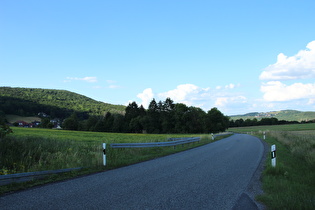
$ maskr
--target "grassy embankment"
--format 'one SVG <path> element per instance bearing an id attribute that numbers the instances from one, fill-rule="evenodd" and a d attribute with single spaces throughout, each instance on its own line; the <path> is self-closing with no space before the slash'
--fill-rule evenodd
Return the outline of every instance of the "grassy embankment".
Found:
<path id="1" fill-rule="evenodd" d="M 41 120 L 42 119 L 37 116 L 29 117 L 23 117 L 16 115 L 6 115 L 5 117 L 8 121 L 8 122 L 12 124 L 20 120 L 29 123 L 36 121 L 39 121 L 40 123 Z"/>
<path id="2" fill-rule="evenodd" d="M 0 186 L 0 194 L 9 191 L 31 186 L 32 185 L 64 178 L 106 170 L 128 165 L 155 158 L 163 156 L 206 144 L 212 141 L 210 135 L 190 135 L 167 134 L 163 135 L 159 134 L 129 134 L 68 131 L 62 130 L 19 128 L 13 128 L 14 133 L 9 135 L 4 139 L 0 140 L 0 175 L 16 173 L 50 170 L 80 167 L 85 167 L 85 169 L 60 175 L 55 175 L 48 179 L 39 181 L 34 181 L 28 184 L 15 184 L 8 186 Z M 114 149 L 109 147 L 109 143 L 152 142 L 167 141 L 168 138 L 181 137 L 191 137 L 193 136 L 200 136 L 202 140 L 198 143 L 192 143 L 188 145 L 173 147 L 135 148 Z M 103 160 L 102 143 L 107 143 L 107 166 L 103 167 Z M 217 137 L 216 140 L 218 140 L 225 137 Z"/>
<path id="3" fill-rule="evenodd" d="M 265 204 L 270 209 L 315 209 L 315 124 L 303 124 L 299 125 L 264 126 L 237 128 L 229 129 L 230 131 L 248 133 L 263 138 L 263 132 L 266 131 L 266 142 L 270 145 L 275 144 L 277 148 L 277 163 L 275 169 L 271 165 L 271 158 L 269 154 L 268 156 L 265 169 L 262 178 L 264 194 L 257 197 L 257 199 Z"/>

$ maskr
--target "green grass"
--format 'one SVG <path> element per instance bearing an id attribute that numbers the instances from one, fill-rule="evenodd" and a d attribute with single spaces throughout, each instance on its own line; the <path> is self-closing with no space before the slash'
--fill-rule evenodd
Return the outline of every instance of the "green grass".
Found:
<path id="1" fill-rule="evenodd" d="M 91 142 L 106 143 L 119 143 L 142 142 L 152 142 L 163 141 L 168 138 L 175 137 L 188 137 L 193 135 L 187 134 L 180 135 L 176 134 L 139 134 L 117 133 L 91 132 L 83 131 L 77 131 L 50 129 L 34 128 L 30 129 L 28 128 L 12 127 L 14 133 L 10 136 L 19 137 L 27 137 L 54 138 L 60 140 L 70 140 Z"/>
<path id="2" fill-rule="evenodd" d="M 82 167 L 96 167 L 102 165 L 102 143 L 107 143 L 107 157 L 108 161 L 107 168 L 114 168 L 150 159 L 180 151 L 187 147 L 178 147 L 175 149 L 171 147 L 141 148 L 134 148 L 114 149 L 109 147 L 109 143 L 150 142 L 166 141 L 171 137 L 187 137 L 192 135 L 165 135 L 143 134 L 102 133 L 43 129 L 39 129 L 19 128 L 17 127 L 13 129 L 13 134 L 0 141 L 0 148 L 6 148 L 1 150 L 0 174 L 6 174 L 27 172 L 67 168 Z M 207 138 L 203 137 L 201 142 L 193 145 L 195 146 L 210 142 L 210 134 Z"/>
<path id="3" fill-rule="evenodd" d="M 91 132 L 56 130 L 46 129 L 24 128 L 16 127 L 12 129 L 14 133 L 9 135 L 0 141 L 0 175 L 16 173 L 50 170 L 80 167 L 84 167 L 82 171 L 77 171 L 49 177 L 45 180 L 33 181 L 29 183 L 6 185 L 8 186 L 0 186 L 0 194 L 9 191 L 26 188 L 34 185 L 71 177 L 86 174 L 107 170 L 132 164 L 171 154 L 212 142 L 210 134 L 206 135 L 168 134 L 132 134 Z M 174 147 L 135 148 L 124 148 L 120 149 L 114 148 L 110 148 L 109 143 L 150 142 L 156 142 L 167 141 L 168 138 L 181 137 L 193 137 L 200 136 L 202 140 L 198 143 L 191 143 L 187 145 L 178 145 L 175 150 Z M 103 167 L 103 160 L 102 143 L 107 143 L 107 166 Z M 218 140 L 227 137 L 227 136 L 215 138 Z"/>
<path id="4" fill-rule="evenodd" d="M 315 124 L 303 124 L 299 125 L 266 126 L 253 127 L 235 128 L 228 130 L 236 132 L 247 132 L 257 136 L 263 139 L 263 131 L 266 131 L 266 142 L 270 145 L 275 144 L 277 148 L 277 164 L 275 168 L 271 166 L 271 159 L 269 154 L 268 156 L 262 178 L 264 194 L 257 197 L 257 200 L 262 202 L 270 209 L 315 209 L 315 128 Z"/>
<path id="5" fill-rule="evenodd" d="M 239 133 L 246 132 L 250 132 L 269 131 L 273 130 L 278 131 L 296 131 L 311 130 L 315 130 L 315 123 L 307 123 L 305 124 L 295 124 L 279 125 L 275 125 L 269 126 L 271 125 L 261 126 L 257 126 L 241 127 L 237 127 L 229 128 L 228 131 L 239 132 Z"/>
<path id="6" fill-rule="evenodd" d="M 36 121 L 42 121 L 40 120 L 42 119 L 37 116 L 31 117 L 24 117 L 16 115 L 6 115 L 5 117 L 8 121 L 9 123 L 13 123 L 20 120 L 25 121 L 25 122 L 30 123 Z"/>

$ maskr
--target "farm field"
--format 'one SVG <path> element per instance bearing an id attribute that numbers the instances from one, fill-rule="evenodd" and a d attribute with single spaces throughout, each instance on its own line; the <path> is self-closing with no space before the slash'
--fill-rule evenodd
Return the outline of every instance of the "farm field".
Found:
<path id="1" fill-rule="evenodd" d="M 265 141 L 270 145 L 268 146 L 275 144 L 277 149 L 276 167 L 272 167 L 270 155 L 268 154 L 262 179 L 264 194 L 257 197 L 257 199 L 265 204 L 270 209 L 315 209 L 315 123 L 310 124 L 279 125 L 271 126 L 260 126 L 254 127 L 232 128 L 228 131 L 251 134 L 263 139 L 263 131 L 266 135 Z"/>
<path id="2" fill-rule="evenodd" d="M 168 138 L 185 137 L 191 137 L 197 135 L 188 135 L 136 134 L 114 133 L 90 132 L 59 130 L 32 128 L 27 128 L 13 127 L 13 134 L 9 135 L 7 138 L 0 142 L 2 148 L 7 148 L 2 153 L 0 170 L 0 174 L 5 174 L 57 169 L 79 167 L 96 167 L 102 165 L 102 143 L 129 143 L 152 142 L 158 142 L 167 141 Z M 113 168 L 134 163 L 148 159 L 154 154 L 153 158 L 160 155 L 165 155 L 171 152 L 176 152 L 177 150 L 166 148 L 149 148 L 117 149 L 112 149 L 107 146 L 108 155 L 108 164 L 107 168 Z M 209 143 L 210 135 L 202 135 L 204 140 L 206 138 Z"/>
<path id="3" fill-rule="evenodd" d="M 36 121 L 41 121 L 41 117 L 40 119 L 38 116 L 28 117 L 23 117 L 16 115 L 6 115 L 6 120 L 7 118 L 8 122 L 13 124 L 15 122 L 19 120 L 26 121 L 24 122 L 30 123 Z"/>
<path id="4" fill-rule="evenodd" d="M 65 140 L 84 141 L 88 142 L 109 143 L 115 143 L 148 142 L 153 142 L 164 141 L 168 138 L 175 137 L 185 137 L 196 136 L 193 134 L 142 134 L 120 133 L 112 133 L 96 132 L 80 131 L 60 130 L 56 129 L 28 128 L 13 127 L 13 132 L 12 137 L 30 137 L 51 138 L 55 138 L 59 140 Z"/>
<path id="5" fill-rule="evenodd" d="M 244 132 L 250 132 L 269 131 L 298 131 L 311 130 L 309 131 L 315 130 L 315 123 L 308 123 L 306 124 L 295 124 L 277 125 L 273 125 L 255 126 L 241 127 L 237 127 L 229 128 L 228 131 L 235 132 L 243 133 Z"/>
<path id="6" fill-rule="evenodd" d="M 69 178 L 81 174 L 87 174 L 128 165 L 171 154 L 212 142 L 210 134 L 137 134 L 115 133 L 90 132 L 46 129 L 12 127 L 13 133 L 9 135 L 0 141 L 0 175 L 28 172 L 51 170 L 70 168 L 83 167 L 83 170 L 68 175 L 57 175 Z M 187 145 L 174 147 L 135 148 L 124 148 L 118 149 L 114 148 L 110 148 L 109 144 L 114 143 L 129 143 L 152 142 L 163 142 L 168 140 L 168 138 L 176 138 L 178 137 L 201 137 L 201 141 Z M 107 143 L 107 164 L 105 168 L 103 165 L 103 154 L 102 143 Z M 0 186 L 0 193 L 17 188 L 8 186 L 4 187 Z M 220 136 L 214 140 L 219 140 L 227 136 Z M 21 184 L 18 184 L 17 189 L 20 189 Z"/>

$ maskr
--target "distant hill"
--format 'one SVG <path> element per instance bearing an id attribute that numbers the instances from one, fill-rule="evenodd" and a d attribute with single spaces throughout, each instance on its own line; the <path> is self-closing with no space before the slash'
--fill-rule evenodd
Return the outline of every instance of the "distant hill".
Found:
<path id="1" fill-rule="evenodd" d="M 261 112 L 255 112 L 249 113 L 242 115 L 237 115 L 229 116 L 231 120 L 242 119 L 244 120 L 248 119 L 252 119 L 256 118 L 259 120 L 263 118 L 269 118 L 274 117 L 278 119 L 278 120 L 295 121 L 301 122 L 302 121 L 307 121 L 315 119 L 315 112 L 305 112 L 293 110 L 283 110 L 281 111 Z"/>
<path id="2" fill-rule="evenodd" d="M 125 110 L 125 106 L 121 105 L 114 105 L 94 100 L 85 96 L 72 92 L 64 90 L 45 89 L 29 88 L 22 88 L 0 87 L 0 110 L 6 114 L 16 115 L 23 116 L 34 116 L 39 114 L 37 113 L 44 113 L 52 117 L 63 118 L 70 116 L 73 112 L 77 112 L 81 118 L 85 118 L 90 115 L 103 115 L 107 113 L 107 112 L 123 114 Z"/>

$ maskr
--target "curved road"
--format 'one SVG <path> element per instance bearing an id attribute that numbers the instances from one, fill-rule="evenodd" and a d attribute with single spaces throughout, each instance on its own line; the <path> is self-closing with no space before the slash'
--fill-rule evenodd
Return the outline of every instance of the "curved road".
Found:
<path id="1" fill-rule="evenodd" d="M 225 139 L 200 147 L 172 155 L 113 170 L 70 180 L 46 185 L 0 197 L 0 209 L 7 209 L 232 209 L 241 204 L 248 209 L 258 207 L 245 205 L 252 205 L 244 199 L 239 199 L 243 196 L 250 181 L 263 156 L 264 146 L 258 138 L 248 135 L 236 134 Z"/>

